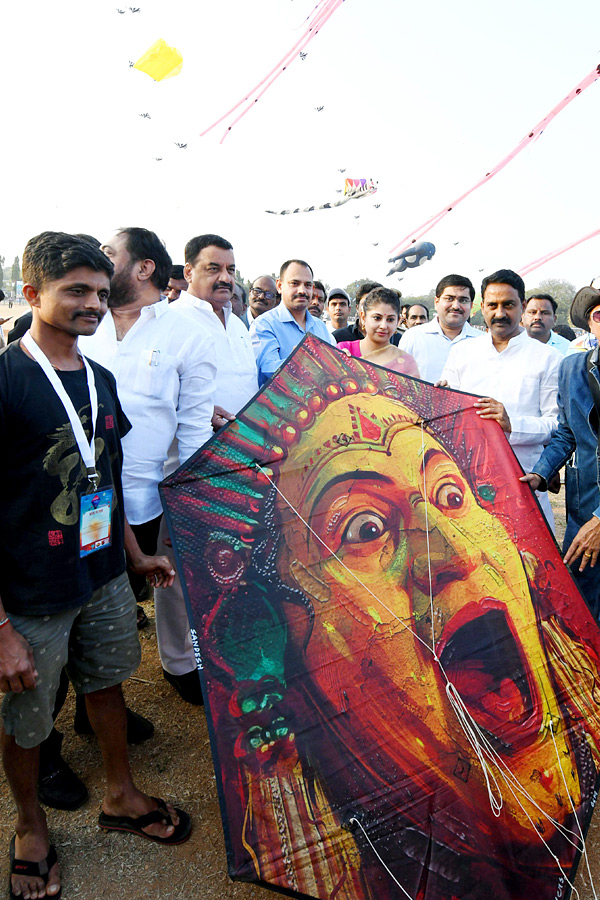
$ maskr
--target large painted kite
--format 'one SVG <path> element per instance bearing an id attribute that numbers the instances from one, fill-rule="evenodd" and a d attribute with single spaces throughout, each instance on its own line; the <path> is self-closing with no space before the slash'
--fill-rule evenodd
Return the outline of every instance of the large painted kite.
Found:
<path id="1" fill-rule="evenodd" d="M 479 420 L 471 396 L 439 388 L 344 355 L 309 334 L 287 362 L 238 417 L 162 485 L 162 495 L 188 603 L 200 665 L 225 831 L 230 876 L 321 900 L 551 900 L 568 895 L 596 795 L 600 757 L 600 632 L 572 581 L 529 488 L 517 481 L 521 470 L 498 424 Z"/>

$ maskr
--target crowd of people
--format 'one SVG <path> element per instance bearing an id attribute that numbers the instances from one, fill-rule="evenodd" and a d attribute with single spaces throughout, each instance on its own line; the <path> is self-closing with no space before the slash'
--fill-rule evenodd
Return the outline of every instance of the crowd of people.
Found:
<path id="1" fill-rule="evenodd" d="M 192 822 L 184 811 L 144 794 L 133 784 L 126 745 L 152 737 L 152 722 L 125 706 L 121 686 L 140 663 L 138 632 L 148 622 L 141 603 L 154 593 L 158 650 L 165 679 L 187 704 L 202 705 L 202 694 L 185 606 L 159 498 L 159 483 L 232 419 L 279 369 L 308 332 L 343 353 L 443 387 L 478 395 L 475 406 L 481 419 L 496 421 L 505 433 L 551 527 L 554 523 L 548 497 L 566 463 L 567 526 L 564 556 L 593 614 L 600 617 L 600 585 L 594 570 L 600 553 L 600 480 L 598 467 L 600 290 L 583 287 L 572 300 L 571 319 L 587 338 L 573 342 L 555 332 L 557 303 L 548 293 L 526 298 L 523 279 L 513 270 L 501 269 L 485 277 L 480 288 L 486 332 L 469 324 L 476 290 L 467 276 L 448 274 L 436 287 L 433 312 L 420 303 L 402 305 L 399 293 L 373 281 L 362 284 L 353 299 L 343 288 L 326 289 L 306 260 L 290 259 L 281 264 L 278 277 L 258 275 L 247 289 L 237 282 L 233 245 L 218 234 L 200 234 L 186 243 L 183 265 L 174 265 L 162 241 L 154 232 L 134 227 L 118 231 L 102 244 L 91 236 L 46 232 L 29 240 L 23 255 L 23 294 L 32 309 L 17 320 L 0 355 L 0 458 L 7 477 L 0 510 L 3 539 L 0 554 L 0 689 L 5 693 L 2 709 L 3 765 L 18 811 L 11 851 L 11 897 L 32 898 L 60 895 L 59 866 L 40 803 L 60 809 L 75 809 L 87 799 L 87 788 L 61 756 L 61 736 L 53 726 L 71 681 L 77 696 L 75 730 L 97 734 L 106 770 L 106 791 L 99 820 L 101 828 L 133 833 L 167 845 L 188 839 Z"/>

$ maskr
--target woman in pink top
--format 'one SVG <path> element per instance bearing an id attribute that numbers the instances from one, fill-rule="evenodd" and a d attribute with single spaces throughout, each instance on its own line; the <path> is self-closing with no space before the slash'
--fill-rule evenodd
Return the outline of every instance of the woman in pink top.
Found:
<path id="1" fill-rule="evenodd" d="M 341 342 L 336 347 L 350 356 L 359 357 L 403 374 L 419 377 L 417 363 L 413 357 L 389 342 L 396 331 L 400 313 L 400 302 L 396 293 L 389 288 L 379 287 L 374 289 L 362 299 L 359 313 L 361 330 L 365 336 L 362 340 Z"/>

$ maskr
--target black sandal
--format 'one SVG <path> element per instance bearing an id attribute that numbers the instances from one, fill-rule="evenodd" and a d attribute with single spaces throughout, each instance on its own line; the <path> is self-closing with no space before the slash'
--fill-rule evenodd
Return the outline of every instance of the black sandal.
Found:
<path id="1" fill-rule="evenodd" d="M 11 900 L 22 900 L 22 894 L 17 895 L 13 891 L 11 875 L 21 875 L 29 877 L 38 877 L 42 879 L 47 886 L 49 873 L 58 860 L 56 851 L 53 845 L 50 845 L 48 854 L 46 858 L 39 862 L 33 862 L 15 858 L 15 843 L 16 835 L 12 836 L 10 844 L 10 861 L 9 892 Z M 53 894 L 45 894 L 51 900 L 58 900 L 62 892 L 62 884 L 57 893 Z"/>
<path id="2" fill-rule="evenodd" d="M 126 816 L 114 816 L 101 812 L 98 820 L 100 827 L 108 831 L 119 831 L 134 834 L 160 844 L 169 845 L 175 845 L 183 843 L 189 839 L 191 832 L 191 820 L 188 814 L 181 809 L 175 809 L 179 819 L 179 823 L 172 834 L 165 838 L 146 833 L 143 829 L 151 824 L 158 823 L 169 825 L 173 824 L 169 811 L 164 800 L 152 797 L 158 808 L 148 813 L 135 818 Z"/>

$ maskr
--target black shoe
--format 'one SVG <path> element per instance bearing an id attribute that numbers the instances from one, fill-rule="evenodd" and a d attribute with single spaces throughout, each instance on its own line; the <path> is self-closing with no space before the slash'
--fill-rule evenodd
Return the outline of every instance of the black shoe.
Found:
<path id="1" fill-rule="evenodd" d="M 183 700 L 191 704 L 202 706 L 204 705 L 198 670 L 196 669 L 181 675 L 174 675 L 163 669 L 163 676 L 177 691 Z"/>
<path id="2" fill-rule="evenodd" d="M 40 802 L 51 808 L 73 811 L 77 809 L 87 801 L 89 795 L 86 786 L 65 761 L 60 754 L 63 735 L 53 729 L 48 739 L 41 744 L 40 751 L 40 768 L 38 780 L 38 795 Z"/>
<path id="3" fill-rule="evenodd" d="M 140 605 L 137 605 L 137 629 L 140 630 L 144 629 L 149 623 L 149 619 L 144 610 Z"/>
<path id="4" fill-rule="evenodd" d="M 154 734 L 154 726 L 152 722 L 144 717 L 127 708 L 127 742 L 130 744 L 139 744 L 151 738 Z M 87 709 L 85 703 L 85 697 L 82 695 L 77 695 L 76 700 L 76 713 L 74 719 L 74 730 L 81 735 L 91 735 L 94 733 L 87 714 Z"/>

